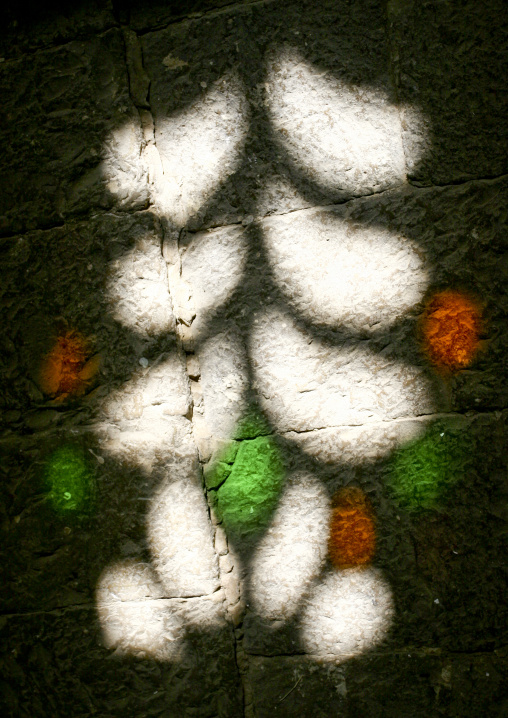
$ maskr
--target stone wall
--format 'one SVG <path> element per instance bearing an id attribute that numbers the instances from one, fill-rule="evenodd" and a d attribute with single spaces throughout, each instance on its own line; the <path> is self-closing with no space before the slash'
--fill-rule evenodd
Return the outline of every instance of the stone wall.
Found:
<path id="1" fill-rule="evenodd" d="M 0 47 L 2 105 L 0 173 L 1 317 L 2 614 L 0 618 L 3 714 L 17 716 L 375 717 L 500 716 L 506 714 L 506 478 L 508 309 L 507 152 L 504 96 L 507 61 L 503 2 L 391 0 L 116 2 L 96 0 L 64 5 L 8 6 Z"/>

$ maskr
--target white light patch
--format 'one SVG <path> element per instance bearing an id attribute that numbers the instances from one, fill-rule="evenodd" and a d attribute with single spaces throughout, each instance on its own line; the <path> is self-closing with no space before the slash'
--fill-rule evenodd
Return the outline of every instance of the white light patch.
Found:
<path id="1" fill-rule="evenodd" d="M 196 213 L 224 180 L 236 169 L 242 144 L 248 128 L 246 104 L 240 82 L 229 74 L 216 82 L 205 95 L 179 114 L 169 118 L 156 118 L 155 139 L 162 163 L 163 177 L 156 188 L 158 203 L 163 212 L 169 216 L 177 226 L 184 226 L 192 215 Z"/>
<path id="2" fill-rule="evenodd" d="M 277 310 L 267 310 L 256 315 L 251 336 L 250 353 L 255 376 L 255 382 L 261 405 L 279 432 L 298 431 L 365 424 L 432 412 L 435 408 L 431 396 L 431 383 L 422 369 L 386 357 L 360 344 L 341 347 L 329 346 L 295 324 L 290 317 Z"/>
<path id="3" fill-rule="evenodd" d="M 245 230 L 235 226 L 195 234 L 190 245 L 186 249 L 182 259 L 181 278 L 192 287 L 192 296 L 197 315 L 192 328 L 195 336 L 199 334 L 201 328 L 206 325 L 207 316 L 218 311 L 232 295 L 242 278 L 244 271 L 248 247 Z"/>
<path id="4" fill-rule="evenodd" d="M 418 107 L 413 104 L 403 104 L 399 107 L 402 122 L 403 132 L 402 132 L 406 162 L 406 171 L 409 176 L 413 176 L 419 172 L 421 168 L 421 164 L 428 152 L 429 146 L 429 138 L 432 134 L 432 127 L 430 119 Z"/>
<path id="5" fill-rule="evenodd" d="M 247 360 L 241 336 L 235 329 L 229 329 L 213 336 L 199 347 L 198 356 L 201 373 L 201 383 L 204 399 L 204 417 L 208 430 L 218 439 L 229 440 L 238 423 L 245 414 L 246 406 L 246 393 L 248 389 L 248 371 Z"/>
<path id="6" fill-rule="evenodd" d="M 338 662 L 371 649 L 383 640 L 390 626 L 394 613 L 392 593 L 387 583 L 378 569 L 370 568 L 356 568 L 330 573 L 322 581 L 316 585 L 307 601 L 301 620 L 301 638 L 306 651 L 323 659 Z"/>
<path id="7" fill-rule="evenodd" d="M 355 329 L 383 328 L 393 323 L 422 299 L 428 284 L 428 274 L 417 244 L 384 229 L 346 221 L 333 212 L 322 210 L 308 210 L 297 213 L 271 218 L 263 222 L 263 235 L 275 280 L 293 307 L 313 322 Z"/>
<path id="8" fill-rule="evenodd" d="M 190 397 L 183 361 L 176 352 L 163 354 L 145 368 L 140 368 L 122 388 L 110 393 L 104 403 L 104 408 L 109 418 L 116 421 L 135 420 L 137 430 L 159 432 L 153 422 L 156 417 L 185 415 L 188 410 Z"/>
<path id="9" fill-rule="evenodd" d="M 143 139 L 139 124 L 129 120 L 123 125 L 114 129 L 105 140 L 103 147 L 103 160 L 100 166 L 101 173 L 105 181 L 108 192 L 114 196 L 117 204 L 123 209 L 141 208 L 147 204 L 149 195 L 148 186 L 148 169 L 141 156 L 141 150 Z"/>
<path id="10" fill-rule="evenodd" d="M 159 246 L 153 238 L 146 238 L 139 241 L 136 246 L 117 259 L 110 262 L 106 293 L 110 303 L 112 316 L 123 325 L 142 335 L 151 336 L 166 331 L 173 331 L 175 327 L 168 287 L 166 266 Z"/>
<path id="11" fill-rule="evenodd" d="M 396 106 L 390 102 L 386 91 L 352 87 L 305 62 L 296 50 L 288 48 L 276 56 L 270 66 L 266 90 L 269 112 L 278 140 L 299 167 L 306 170 L 310 178 L 329 189 L 352 195 L 373 193 L 401 183 L 405 177 L 405 164 L 401 136 L 401 124 Z"/>
<path id="12" fill-rule="evenodd" d="M 178 657 L 185 629 L 180 618 L 173 609 L 170 601 L 163 600 L 163 590 L 152 568 L 148 565 L 138 561 L 128 560 L 108 566 L 102 574 L 97 585 L 96 596 L 97 609 L 105 646 L 121 655 L 147 656 L 159 660 L 173 660 Z"/>
<path id="13" fill-rule="evenodd" d="M 289 477 L 275 515 L 267 532 L 262 539 L 253 558 L 250 586 L 251 602 L 262 617 L 271 619 L 288 620 L 296 611 L 303 594 L 311 582 L 318 574 L 326 558 L 330 508 L 329 496 L 321 481 L 308 474 L 297 473 Z"/>
<path id="14" fill-rule="evenodd" d="M 217 590 L 219 586 L 217 557 L 213 548 L 213 539 L 203 491 L 197 480 L 193 481 L 188 475 L 181 478 L 177 475 L 169 478 L 159 489 L 151 501 L 147 519 L 147 530 L 154 566 L 164 586 L 165 595 L 171 597 L 178 596 L 182 597 L 207 595 Z"/>

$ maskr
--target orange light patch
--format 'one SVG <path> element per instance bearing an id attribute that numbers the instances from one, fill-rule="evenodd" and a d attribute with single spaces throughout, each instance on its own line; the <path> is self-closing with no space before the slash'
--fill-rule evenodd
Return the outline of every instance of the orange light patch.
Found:
<path id="1" fill-rule="evenodd" d="M 39 375 L 40 385 L 43 391 L 47 394 L 63 400 L 69 395 L 76 396 L 82 395 L 99 368 L 100 362 L 98 355 L 87 361 L 89 353 L 88 342 L 79 334 L 73 331 L 69 331 L 58 337 L 53 348 L 45 357 Z"/>
<path id="2" fill-rule="evenodd" d="M 369 500 L 359 488 L 353 487 L 339 489 L 332 499 L 332 515 L 328 545 L 329 557 L 334 567 L 342 569 L 367 564 L 372 560 L 375 550 L 375 531 L 374 516 Z"/>
<path id="3" fill-rule="evenodd" d="M 470 364 L 479 348 L 479 336 L 481 329 L 481 311 L 478 305 L 468 297 L 456 291 L 448 290 L 438 293 L 432 297 L 425 310 L 422 320 L 422 325 L 424 348 L 432 363 L 441 368 L 454 371 L 464 368 Z"/>

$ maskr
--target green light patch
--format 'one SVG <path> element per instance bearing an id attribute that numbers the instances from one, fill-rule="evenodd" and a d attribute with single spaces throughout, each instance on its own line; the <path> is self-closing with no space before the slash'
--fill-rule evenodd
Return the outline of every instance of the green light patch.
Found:
<path id="1" fill-rule="evenodd" d="M 45 483 L 48 490 L 48 497 L 57 512 L 62 513 L 85 511 L 90 505 L 92 501 L 94 484 L 93 477 L 84 453 L 81 448 L 72 446 L 65 446 L 53 452 L 47 460 L 45 471 Z"/>
<path id="2" fill-rule="evenodd" d="M 259 436 L 270 434 L 272 430 L 269 424 L 263 414 L 255 408 L 251 408 L 237 426 L 234 433 L 233 438 L 238 440 L 255 438 Z"/>
<path id="3" fill-rule="evenodd" d="M 258 436 L 257 438 L 240 442 L 238 446 L 238 451 L 224 483 L 219 486 L 217 493 L 217 508 L 218 514 L 229 534 L 256 534 L 262 532 L 266 527 L 277 505 L 285 474 L 283 462 L 278 447 L 271 436 Z M 219 471 L 226 473 L 226 461 L 218 464 Z"/>
<path id="4" fill-rule="evenodd" d="M 471 457 L 471 452 L 467 450 L 469 436 L 463 425 L 459 426 L 447 425 L 442 422 L 437 422 L 428 428 L 423 436 L 400 449 L 393 456 L 388 467 L 388 483 L 398 503 L 414 510 L 422 510 L 436 508 L 453 485 L 464 476 L 467 464 Z"/>

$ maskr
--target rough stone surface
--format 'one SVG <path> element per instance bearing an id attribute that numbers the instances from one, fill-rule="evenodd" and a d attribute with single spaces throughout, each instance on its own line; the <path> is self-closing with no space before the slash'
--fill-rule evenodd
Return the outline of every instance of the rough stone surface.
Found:
<path id="1" fill-rule="evenodd" d="M 18 57 L 25 53 L 53 45 L 57 45 L 106 30 L 115 23 L 111 0 L 91 0 L 73 3 L 72 6 L 58 0 L 48 3 L 31 4 L 28 9 L 23 5 L 24 12 L 20 13 L 18 4 L 12 0 L 6 0 L 2 8 L 2 26 L 0 38 L 0 52 L 4 59 Z"/>
<path id="2" fill-rule="evenodd" d="M 3 98 L 1 139 L 2 143 L 1 176 L 0 232 L 4 235 L 35 228 L 60 224 L 70 215 L 89 213 L 93 209 L 117 206 L 123 209 L 141 208 L 148 204 L 148 192 L 143 170 L 138 163 L 141 132 L 137 115 L 130 99 L 122 36 L 116 28 L 87 40 L 78 40 L 0 64 L 0 85 Z"/>
<path id="3" fill-rule="evenodd" d="M 151 503 L 148 519 L 150 545 L 156 569 L 164 585 L 166 594 L 170 596 L 193 596 L 211 593 L 219 588 L 217 558 L 213 549 L 211 528 L 200 482 L 194 481 L 187 475 L 182 481 L 172 481 L 162 485 L 158 490 Z"/>
<path id="4" fill-rule="evenodd" d="M 213 640 L 188 624 L 186 629 L 188 648 L 177 662 L 167 664 L 148 657 L 136 661 L 123 659 L 103 646 L 102 634 L 93 607 L 55 613 L 38 613 L 27 616 L 4 617 L 2 629 L 2 656 L 3 698 L 9 715 L 138 715 L 163 715 L 235 718 L 242 715 L 238 674 L 235 664 L 230 629 L 219 624 L 214 627 Z M 191 608 L 190 615 L 197 610 Z"/>
<path id="5" fill-rule="evenodd" d="M 390 31 L 394 47 L 393 66 L 398 95 L 402 106 L 403 141 L 406 152 L 408 174 L 412 180 L 424 184 L 444 184 L 481 177 L 494 177 L 507 173 L 507 138 L 505 121 L 506 104 L 501 81 L 507 70 L 506 28 L 502 20 L 500 0 L 489 0 L 481 6 L 470 3 L 420 3 L 403 0 L 391 0 L 388 4 Z"/>
<path id="6" fill-rule="evenodd" d="M 307 590 L 309 584 L 319 573 L 326 559 L 329 521 L 330 517 L 329 497 L 322 484 L 312 476 L 295 474 L 288 479 L 268 531 L 259 544 L 253 557 L 249 588 L 250 601 L 261 616 L 285 622 L 294 614 L 303 595 Z"/>
<path id="7" fill-rule="evenodd" d="M 300 329 L 291 317 L 275 310 L 260 315 L 252 333 L 251 352 L 256 386 L 262 396 L 261 405 L 276 428 L 281 432 L 319 429 L 329 426 L 345 426 L 399 418 L 411 415 L 427 414 L 436 409 L 432 401 L 432 386 L 422 371 L 395 361 L 373 351 L 367 342 L 357 345 L 342 347 L 321 342 L 304 330 Z"/>
<path id="8" fill-rule="evenodd" d="M 322 717 L 495 716 L 507 714 L 506 485 L 508 302 L 506 139 L 500 80 L 506 74 L 501 2 L 419 3 L 410 1 L 200 0 L 140 3 L 91 0 L 60 9 L 57 1 L 23 13 L 10 2 L 0 41 L 0 84 L 3 100 L 0 220 L 0 423 L 1 711 L 8 716 Z M 443 289 L 464 293 L 480 311 L 477 352 L 459 371 L 434 365 L 424 347 L 426 306 Z M 336 558 L 346 545 L 348 562 Z"/>
<path id="9" fill-rule="evenodd" d="M 327 204 L 352 196 L 371 193 L 401 183 L 405 176 L 399 118 L 389 78 L 388 42 L 384 27 L 384 15 L 381 3 L 361 3 L 361 7 L 345 6 L 337 14 L 335 2 L 322 2 L 318 13 L 313 2 L 297 2 L 281 5 L 271 2 L 240 5 L 232 10 L 170 24 L 169 28 L 142 35 L 142 44 L 146 70 L 151 81 L 151 105 L 154 115 L 156 137 L 162 137 L 161 154 L 171 147 L 173 133 L 167 133 L 170 127 L 178 128 L 185 117 L 195 125 L 202 155 L 218 158 L 222 147 L 225 159 L 215 171 L 213 188 L 206 170 L 195 173 L 185 181 L 194 149 L 189 147 L 180 183 L 183 198 L 189 193 L 188 209 L 183 215 L 190 229 L 240 221 L 245 217 L 275 213 L 316 204 Z M 164 177 L 161 188 L 173 196 L 168 177 Z M 340 42 L 331 46 L 329 38 L 331 29 Z M 200 208 L 192 206 L 198 197 L 202 199 Z M 361 44 L 352 40 L 361 33 Z M 248 106 L 243 104 L 240 97 L 247 97 Z M 371 29 L 367 36 L 363 31 L 366 25 Z M 170 116 L 176 117 L 164 130 Z M 361 92 L 352 89 L 361 83 Z M 165 209 L 171 216 L 174 206 Z M 222 127 L 222 140 L 216 145 Z M 180 151 L 175 147 L 169 157 Z"/>
<path id="10" fill-rule="evenodd" d="M 421 301 L 427 288 L 428 276 L 427 262 L 419 244 L 382 227 L 357 223 L 346 214 L 321 210 L 310 210 L 304 212 L 268 219 L 262 226 L 267 255 L 278 289 L 287 299 L 291 307 L 313 323 L 359 330 L 374 327 L 378 330 L 391 325 Z"/>
<path id="11" fill-rule="evenodd" d="M 207 427 L 202 430 L 226 439 L 240 419 L 246 397 L 245 375 L 246 365 L 258 381 L 259 399 L 280 431 L 318 429 L 339 423 L 357 423 L 346 416 L 337 400 L 348 403 L 350 392 L 379 391 L 379 399 L 367 400 L 371 411 L 379 400 L 388 416 L 400 416 L 401 408 L 422 400 L 415 413 L 437 410 L 497 409 L 504 406 L 504 390 L 495 383 L 502 374 L 507 338 L 505 329 L 506 295 L 503 271 L 505 244 L 500 229 L 502 220 L 499 203 L 506 195 L 506 181 L 473 183 L 458 187 L 418 190 L 405 188 L 329 210 L 298 212 L 261 222 L 258 230 L 231 228 L 193 235 L 184 255 L 181 273 L 195 302 L 196 318 L 186 336 L 192 336 L 202 369 L 201 385 L 206 394 L 203 409 Z M 483 301 L 488 339 L 472 367 L 445 382 L 438 376 L 433 376 L 417 343 L 416 318 L 425 298 L 440 287 L 459 287 L 473 293 Z M 354 310 L 354 291 L 348 311 L 318 279 L 325 270 L 330 287 L 333 267 L 341 267 L 343 230 L 360 239 L 363 228 L 384 243 L 386 280 L 373 282 L 373 299 L 385 314 L 368 324 Z M 409 272 L 412 261 L 418 284 L 410 288 L 416 302 L 404 312 L 393 286 L 398 286 L 397 276 Z M 343 369 L 338 375 L 334 367 L 364 366 L 367 378 L 378 367 L 375 386 L 366 379 L 352 390 Z M 359 271 L 373 258 L 369 242 L 364 246 L 361 239 L 357 248 L 363 258 Z M 314 265 L 309 254 L 312 237 L 321 243 Z M 266 257 L 259 248 L 260 234 L 274 251 Z M 383 397 L 383 385 L 397 407 L 391 408 Z M 419 396 L 407 381 L 410 375 L 420 388 Z M 362 411 L 356 398 L 350 403 L 355 412 Z M 237 261 L 227 259 L 235 249 L 239 254 Z M 345 396 L 339 388 L 342 381 L 348 387 Z M 286 248 L 281 262 L 277 246 Z M 282 321 L 279 307 L 289 314 Z M 275 320 L 280 324 L 276 332 L 271 331 Z M 243 282 L 237 276 L 243 266 Z M 363 296 L 369 297 L 363 281 Z M 248 328 L 250 338 L 242 341 Z M 279 281 L 271 282 L 271 272 Z M 351 342 L 357 336 L 361 343 Z"/>
<path id="12" fill-rule="evenodd" d="M 145 384 L 158 370 L 150 367 L 142 370 L 139 361 L 144 355 L 152 365 L 164 360 L 164 352 L 170 351 L 168 361 L 175 361 L 174 322 L 169 301 L 162 307 L 160 293 L 165 287 L 165 269 L 158 265 L 157 255 L 160 239 L 158 227 L 150 213 L 135 213 L 131 215 L 105 214 L 91 220 L 45 231 L 38 230 L 22 236 L 2 240 L 2 319 L 5 330 L 3 337 L 6 362 L 9 368 L 3 388 L 4 409 L 35 409 L 48 401 L 40 386 L 40 369 L 57 336 L 65 329 L 74 330 L 91 339 L 93 351 L 103 357 L 99 383 L 89 401 L 72 409 L 86 413 L 103 397 L 135 373 L 139 374 L 138 383 Z M 139 244 L 148 252 L 144 263 L 135 260 L 140 257 Z M 150 256 L 152 260 L 152 275 L 145 275 Z M 136 290 L 126 288 L 127 276 Z M 135 311 L 132 304 L 136 293 L 138 297 Z M 176 381 L 171 376 L 164 379 L 169 383 Z"/>
<path id="13" fill-rule="evenodd" d="M 223 10 L 232 5 L 251 4 L 254 0 L 169 0 L 156 0 L 147 7 L 141 7 L 135 2 L 128 2 L 130 23 L 135 30 L 140 31 L 170 24 L 177 19 L 184 18 L 188 16 L 200 17 L 206 13 Z"/>
<path id="14" fill-rule="evenodd" d="M 250 676 L 253 686 L 252 715 L 260 718 L 271 715 L 290 716 L 298 713 L 319 718 L 327 716 L 333 711 L 346 716 L 393 716 L 406 713 L 423 718 L 429 715 L 443 716 L 467 714 L 471 707 L 490 710 L 495 715 L 502 715 L 506 705 L 502 685 L 506 675 L 502 656 L 461 656 L 407 651 L 399 654 L 374 657 L 340 666 L 324 665 L 301 657 L 253 658 Z"/>

